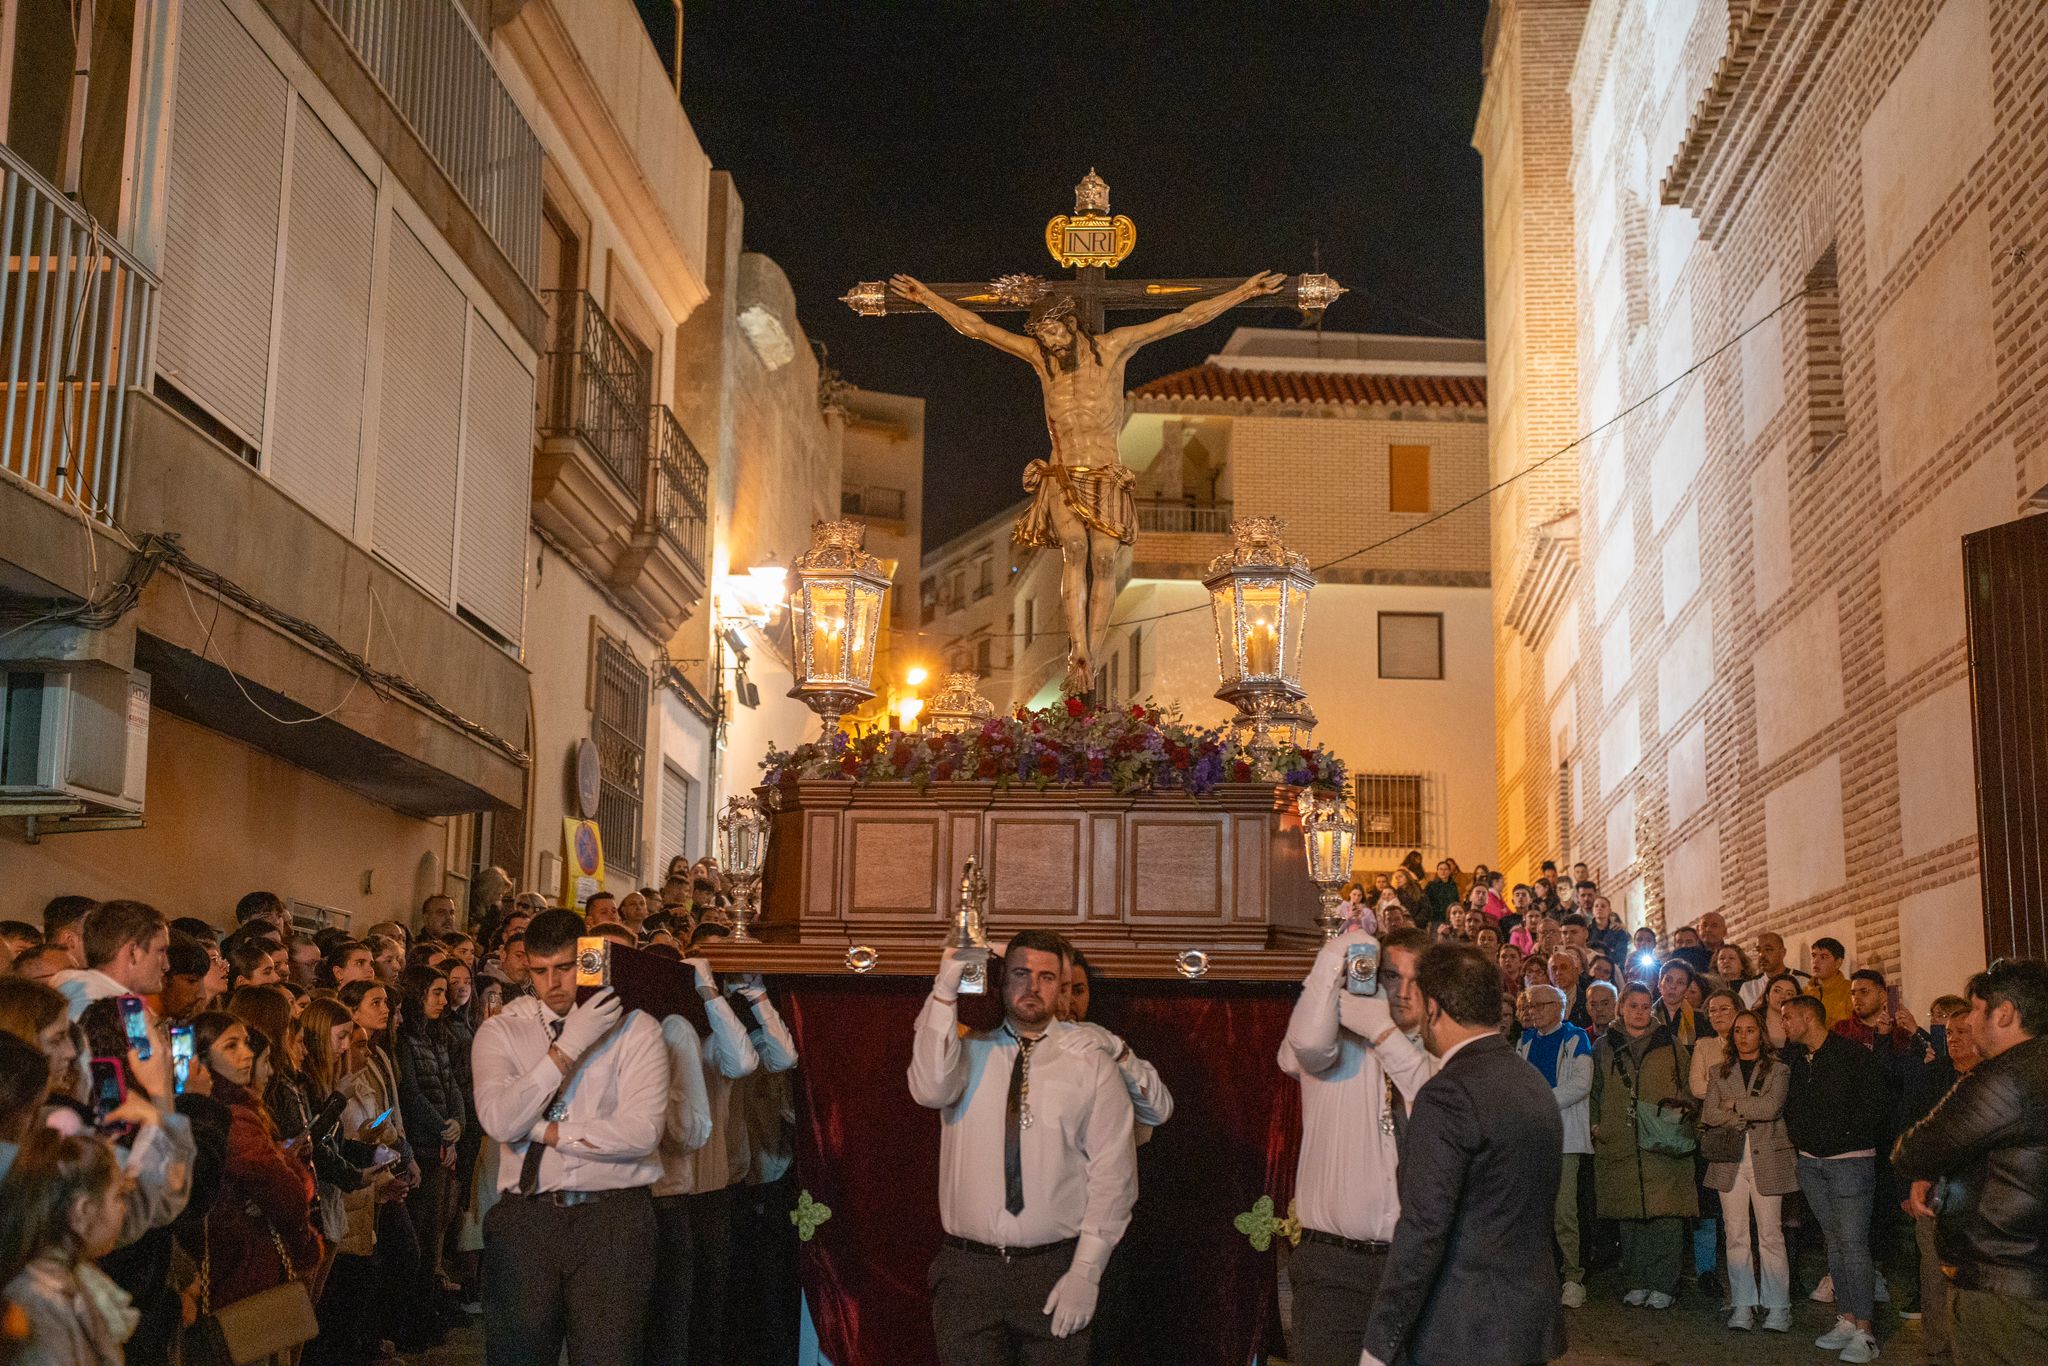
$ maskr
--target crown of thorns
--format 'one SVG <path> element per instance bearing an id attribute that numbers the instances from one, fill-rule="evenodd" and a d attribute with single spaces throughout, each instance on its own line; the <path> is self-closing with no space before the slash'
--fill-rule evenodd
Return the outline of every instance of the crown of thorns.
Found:
<path id="1" fill-rule="evenodd" d="M 1076 304 L 1071 296 L 1061 296 L 1037 309 L 1027 323 L 1024 330 L 1035 334 L 1053 322 L 1070 320 L 1076 313 Z"/>

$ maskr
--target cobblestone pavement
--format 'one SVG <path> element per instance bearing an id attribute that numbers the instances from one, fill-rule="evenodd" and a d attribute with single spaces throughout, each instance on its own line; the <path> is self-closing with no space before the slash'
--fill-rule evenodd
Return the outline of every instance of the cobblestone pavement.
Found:
<path id="1" fill-rule="evenodd" d="M 1624 1307 L 1619 1301 L 1623 1288 L 1612 1270 L 1591 1277 L 1588 1304 L 1577 1311 L 1567 1311 L 1570 1352 L 1561 1360 L 1574 1366 L 1824 1366 L 1836 1357 L 1811 1345 L 1834 1322 L 1834 1308 L 1799 1298 L 1793 1312 L 1794 1331 L 1783 1334 L 1755 1331 L 1740 1333 L 1727 1330 L 1716 1299 L 1693 1292 L 1682 1297 L 1672 1309 L 1661 1312 Z M 1919 1323 L 1902 1321 L 1881 1305 L 1878 1322 L 1882 1351 L 1878 1361 L 1886 1366 L 1913 1366 L 1924 1359 L 1919 1349 Z M 474 1319 L 436 1351 L 408 1359 L 429 1366 L 480 1366 L 484 1359 L 480 1329 Z"/>

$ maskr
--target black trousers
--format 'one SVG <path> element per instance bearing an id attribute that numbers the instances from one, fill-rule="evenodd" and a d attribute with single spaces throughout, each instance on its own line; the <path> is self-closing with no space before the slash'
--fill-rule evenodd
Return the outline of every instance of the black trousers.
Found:
<path id="1" fill-rule="evenodd" d="M 1365 1331 L 1386 1261 L 1386 1253 L 1354 1250 L 1305 1238 L 1290 1254 L 1288 1273 L 1293 1292 L 1293 1345 L 1290 1360 L 1298 1366 L 1357 1366 L 1363 1350 Z"/>
<path id="2" fill-rule="evenodd" d="M 732 1265 L 734 1190 L 727 1188 L 712 1192 L 678 1197 L 687 1220 L 692 1288 L 688 1338 L 688 1359 L 692 1366 L 724 1366 L 724 1315 L 728 1281 Z"/>
<path id="3" fill-rule="evenodd" d="M 564 1207 L 545 1199 L 504 1195 L 485 1217 L 482 1265 L 486 1359 L 494 1366 L 556 1366 L 566 1341 L 570 1366 L 606 1366 L 642 1360 L 642 1337 L 655 1263 L 641 1251 L 656 1244 L 656 1222 L 652 1197 L 643 1188 L 587 1204 Z"/>
<path id="4" fill-rule="evenodd" d="M 941 1249 L 928 1274 L 939 1359 L 944 1366 L 1087 1366 L 1092 1335 L 1087 1328 L 1062 1340 L 1051 1336 L 1051 1318 L 1043 1312 L 1048 1295 L 1072 1262 L 1072 1252 L 1054 1252 L 1009 1261 L 948 1246 Z"/>
<path id="5" fill-rule="evenodd" d="M 645 1332 L 645 1360 L 652 1366 L 688 1366 L 693 1298 L 693 1242 L 686 1194 L 654 1197 L 656 1232 L 654 1251 L 655 1266 Z"/>
<path id="6" fill-rule="evenodd" d="M 795 1362 L 799 1348 L 801 1299 L 799 1241 L 790 1216 L 799 1196 L 794 1168 L 775 1182 L 733 1187 L 732 1258 L 724 1318 L 725 1356 L 733 1366 L 780 1366 Z"/>

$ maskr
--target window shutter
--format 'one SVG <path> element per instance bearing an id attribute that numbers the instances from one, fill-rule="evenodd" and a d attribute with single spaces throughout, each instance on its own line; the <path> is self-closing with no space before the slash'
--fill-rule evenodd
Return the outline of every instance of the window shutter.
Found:
<path id="1" fill-rule="evenodd" d="M 1380 665 L 1380 677 L 1390 679 L 1441 679 L 1443 675 L 1441 631 L 1442 616 L 1434 613 L 1382 613 L 1378 613 Z"/>
<path id="2" fill-rule="evenodd" d="M 520 637 L 526 533 L 529 513 L 534 378 L 479 314 L 470 313 L 470 354 L 462 450 L 461 545 L 457 577 L 457 603 L 501 635 L 516 643 Z"/>
<path id="3" fill-rule="evenodd" d="M 220 0 L 190 0 L 183 9 L 171 143 L 157 368 L 171 382 L 255 447 L 263 442 L 288 89 L 284 78 Z"/>
<path id="4" fill-rule="evenodd" d="M 443 602 L 451 592 L 467 301 L 401 218 L 392 224 L 385 308 L 372 541 L 376 550 Z"/>
<path id="5" fill-rule="evenodd" d="M 1389 511 L 1424 514 L 1430 511 L 1430 447 L 1426 445 L 1389 445 Z"/>
<path id="6" fill-rule="evenodd" d="M 688 855 L 688 830 L 691 789 L 690 779 L 673 765 L 665 762 L 662 770 L 659 859 L 654 867 L 664 871 L 674 857 Z"/>
<path id="7" fill-rule="evenodd" d="M 269 448 L 271 476 L 304 505 L 345 534 L 353 533 L 365 386 L 376 205 L 376 190 L 310 108 L 300 103 L 294 128 L 291 184 L 287 214 L 276 406 Z"/>

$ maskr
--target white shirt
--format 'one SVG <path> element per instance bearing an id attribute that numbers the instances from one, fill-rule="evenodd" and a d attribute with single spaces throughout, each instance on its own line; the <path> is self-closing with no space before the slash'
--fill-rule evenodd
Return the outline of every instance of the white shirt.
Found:
<path id="1" fill-rule="evenodd" d="M 644 1013 L 632 1010 L 615 1029 L 580 1059 L 563 1092 L 567 1117 L 557 1125 L 557 1143 L 543 1154 L 536 1189 L 542 1191 L 614 1190 L 654 1185 L 664 1173 L 656 1151 L 664 1130 L 670 1081 L 668 1053 L 660 1027 Z M 536 997 L 520 997 L 482 1024 L 471 1047 L 476 1107 L 482 1129 L 499 1142 L 498 1187 L 501 1192 L 516 1191 L 529 1141 L 545 1135 L 548 1104 L 564 1080 L 548 1053 L 552 1040 L 546 1024 L 559 1018 Z"/>
<path id="2" fill-rule="evenodd" d="M 1140 1141 L 1169 1119 L 1173 1112 L 1173 1098 L 1154 1066 L 1134 1053 L 1124 1040 L 1102 1026 L 1084 1022 L 1072 1022 L 1077 1033 L 1092 1033 L 1115 1063 L 1134 1109 L 1135 1122 L 1143 1131 Z"/>
<path id="3" fill-rule="evenodd" d="M 1746 1008 L 1756 1009 L 1763 1000 L 1772 976 L 1782 974 L 1768 974 L 1760 973 L 1738 987 L 1738 993 Z M 1802 991 L 1811 979 L 1809 975 L 1788 967 L 1785 971 L 1795 977 Z"/>
<path id="4" fill-rule="evenodd" d="M 1436 1067 L 1426 1052 L 1397 1030 L 1378 1047 L 1340 1024 L 1340 1010 L 1345 994 L 1341 972 L 1313 971 L 1305 981 L 1279 1050 L 1279 1067 L 1301 1083 L 1302 1133 L 1296 1180 L 1296 1212 L 1303 1226 L 1351 1239 L 1391 1243 L 1399 1215 L 1396 1137 L 1388 1131 L 1389 1078 L 1409 1107 Z"/>
<path id="5" fill-rule="evenodd" d="M 939 1199 L 943 1227 L 950 1235 L 996 1246 L 1031 1247 L 1079 1237 L 1074 1264 L 1100 1269 L 1127 1227 L 1137 1191 L 1134 1113 L 1121 1073 L 1097 1044 L 1084 1041 L 1075 1025 L 1053 1020 L 1032 1050 L 1027 1077 L 1032 1124 L 1019 1132 L 1024 1208 L 1014 1216 L 1006 1209 L 1004 1164 L 1008 1087 L 1021 1045 L 1008 1029 L 960 1034 L 956 1003 L 930 996 L 918 1016 L 908 1074 L 910 1094 L 920 1105 L 942 1111 Z"/>
<path id="6" fill-rule="evenodd" d="M 690 1192 L 696 1171 L 695 1153 L 711 1138 L 713 1126 L 702 1055 L 702 1043 L 693 1025 L 681 1016 L 671 1015 L 662 1019 L 660 1030 L 669 1061 L 670 1075 L 664 1126 L 657 1153 L 663 1173 L 652 1189 L 656 1197 Z"/>
<path id="7" fill-rule="evenodd" d="M 793 1036 L 763 990 L 751 988 L 742 992 L 755 1019 L 747 1037 L 761 1063 L 753 1074 L 733 1084 L 728 1103 L 729 1171 L 732 1184 L 761 1184 L 779 1179 L 794 1161 L 789 1137 L 795 1117 L 794 1099 L 787 1075 L 798 1062 Z"/>
<path id="8" fill-rule="evenodd" d="M 61 970 L 49 979 L 49 984 L 62 993 L 67 1001 L 69 1017 L 74 1022 L 80 1018 L 88 1006 L 97 1000 L 133 994 L 127 986 L 99 969 L 89 968 Z"/>
<path id="9" fill-rule="evenodd" d="M 729 1133 L 734 1082 L 755 1072 L 761 1060 L 748 1032 L 722 994 L 704 1003 L 711 1034 L 702 1050 L 702 1068 L 712 1127 L 708 1140 L 694 1153 L 694 1170 L 687 1193 L 708 1194 L 727 1188 L 735 1180 Z"/>

